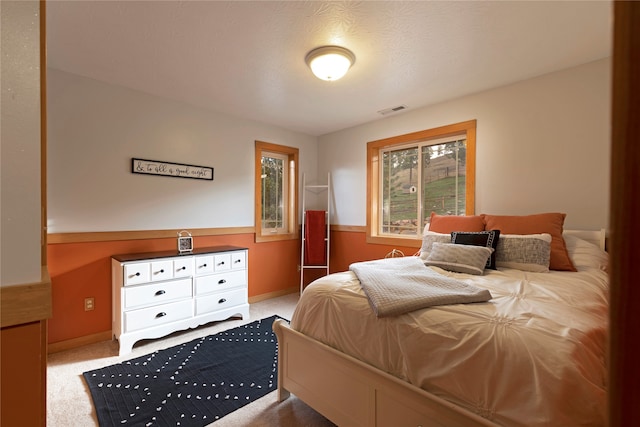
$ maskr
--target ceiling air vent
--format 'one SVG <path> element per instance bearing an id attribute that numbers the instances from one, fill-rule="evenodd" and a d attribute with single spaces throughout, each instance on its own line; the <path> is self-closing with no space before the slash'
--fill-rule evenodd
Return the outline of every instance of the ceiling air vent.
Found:
<path id="1" fill-rule="evenodd" d="M 402 105 L 398 106 L 382 110 L 378 111 L 378 113 L 382 115 L 386 115 L 399 112 L 404 110 L 408 108 L 407 107 L 406 105 Z"/>

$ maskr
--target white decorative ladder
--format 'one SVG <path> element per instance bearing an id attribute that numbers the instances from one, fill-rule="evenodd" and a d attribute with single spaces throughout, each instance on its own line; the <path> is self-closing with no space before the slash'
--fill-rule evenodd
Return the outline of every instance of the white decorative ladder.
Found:
<path id="1" fill-rule="evenodd" d="M 302 216 L 301 250 L 300 267 L 300 294 L 302 294 L 304 287 L 304 273 L 306 269 L 325 269 L 328 276 L 329 272 L 330 238 L 331 197 L 331 178 L 330 173 L 327 173 L 327 183 L 324 185 L 307 185 L 306 180 L 306 174 L 303 174 Z M 305 236 L 306 212 L 306 192 L 309 191 L 319 194 L 322 192 L 326 192 L 327 201 L 326 202 L 325 218 L 326 230 L 325 238 L 326 244 L 326 261 L 325 265 L 305 265 L 305 245 L 306 241 Z"/>

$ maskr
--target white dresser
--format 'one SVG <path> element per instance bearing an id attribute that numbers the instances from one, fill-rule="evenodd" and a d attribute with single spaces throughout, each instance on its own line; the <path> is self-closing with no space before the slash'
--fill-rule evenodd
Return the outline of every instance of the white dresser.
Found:
<path id="1" fill-rule="evenodd" d="M 116 255 L 112 256 L 113 303 L 112 322 L 113 337 L 119 341 L 119 355 L 130 353 L 135 342 L 144 339 L 158 338 L 176 331 L 195 327 L 213 321 L 225 320 L 233 316 L 249 317 L 248 290 L 248 252 L 246 248 L 230 246 L 218 246 L 195 249 L 187 254 L 180 254 L 176 251 L 171 251 Z"/>

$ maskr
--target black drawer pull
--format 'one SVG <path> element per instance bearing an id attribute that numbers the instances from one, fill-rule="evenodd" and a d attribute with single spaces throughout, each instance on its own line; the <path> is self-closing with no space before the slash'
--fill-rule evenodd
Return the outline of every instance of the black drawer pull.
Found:
<path id="1" fill-rule="evenodd" d="M 165 290 L 160 290 L 156 292 L 155 295 L 157 296 L 162 295 L 166 293 Z"/>
<path id="2" fill-rule="evenodd" d="M 159 318 L 166 316 L 166 313 L 165 312 L 161 312 L 159 313 L 154 317 Z"/>
<path id="3" fill-rule="evenodd" d="M 207 267 L 207 264 L 206 263 L 201 266 L 202 267 Z"/>
<path id="4" fill-rule="evenodd" d="M 218 303 L 221 304 L 226 302 L 227 300 L 223 298 L 219 300 Z"/>
<path id="5" fill-rule="evenodd" d="M 165 272 L 163 268 L 162 270 L 161 268 L 160 273 L 164 273 Z"/>
<path id="6" fill-rule="evenodd" d="M 182 266 L 179 270 L 186 270 L 186 266 Z"/>
<path id="7" fill-rule="evenodd" d="M 139 276 L 142 274 L 140 272 L 136 272 L 135 276 Z"/>
<path id="8" fill-rule="evenodd" d="M 218 284 L 222 284 L 226 283 L 226 279 L 222 279 L 218 281 Z"/>
<path id="9" fill-rule="evenodd" d="M 238 263 L 242 262 L 241 261 L 240 259 L 237 259 L 233 262 Z"/>
<path id="10" fill-rule="evenodd" d="M 218 264 L 220 265 L 224 265 L 225 264 L 224 261 L 223 261 Z"/>

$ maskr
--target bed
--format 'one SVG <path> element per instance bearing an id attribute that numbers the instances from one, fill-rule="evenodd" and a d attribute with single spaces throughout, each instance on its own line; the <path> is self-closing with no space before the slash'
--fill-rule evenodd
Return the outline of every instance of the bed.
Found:
<path id="1" fill-rule="evenodd" d="M 436 266 L 426 267 L 444 276 L 490 291 L 492 298 L 487 302 L 433 306 L 395 316 L 377 317 L 355 273 L 351 271 L 330 274 L 315 281 L 304 290 L 290 324 L 280 320 L 273 325 L 279 342 L 278 399 L 285 400 L 291 392 L 337 425 L 346 426 L 538 426 L 603 426 L 606 414 L 606 346 L 608 311 L 608 277 L 604 235 L 602 231 L 566 231 L 562 234 L 568 255 L 577 271 L 534 271 L 503 267 L 476 275 L 445 270 Z"/>

